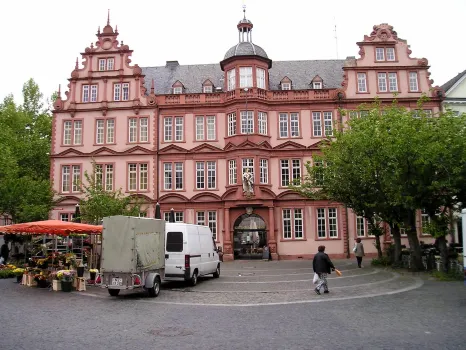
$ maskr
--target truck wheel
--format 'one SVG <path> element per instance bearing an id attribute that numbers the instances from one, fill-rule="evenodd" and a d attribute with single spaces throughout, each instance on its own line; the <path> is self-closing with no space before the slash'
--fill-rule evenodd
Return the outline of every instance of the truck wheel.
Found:
<path id="1" fill-rule="evenodd" d="M 119 289 L 108 289 L 108 291 L 111 297 L 112 296 L 118 296 L 120 291 Z"/>
<path id="2" fill-rule="evenodd" d="M 160 291 L 161 282 L 159 277 L 156 277 L 154 282 L 154 286 L 153 287 L 148 289 L 148 293 L 150 297 L 156 297 L 159 295 Z"/>
<path id="3" fill-rule="evenodd" d="M 213 274 L 214 279 L 215 278 L 219 278 L 220 276 L 220 265 L 218 265 L 216 270 Z"/>
<path id="4" fill-rule="evenodd" d="M 193 276 L 191 278 L 190 282 L 191 286 L 196 286 L 197 284 L 198 279 L 198 275 L 197 271 L 194 271 Z"/>

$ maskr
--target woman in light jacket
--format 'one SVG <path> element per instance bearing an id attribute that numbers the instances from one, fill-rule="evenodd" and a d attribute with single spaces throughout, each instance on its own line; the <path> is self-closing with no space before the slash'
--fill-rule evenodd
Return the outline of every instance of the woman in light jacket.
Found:
<path id="1" fill-rule="evenodd" d="M 356 240 L 354 253 L 357 259 L 358 267 L 361 268 L 362 266 L 362 257 L 365 256 L 364 249 L 363 245 L 360 238 L 357 238 Z"/>

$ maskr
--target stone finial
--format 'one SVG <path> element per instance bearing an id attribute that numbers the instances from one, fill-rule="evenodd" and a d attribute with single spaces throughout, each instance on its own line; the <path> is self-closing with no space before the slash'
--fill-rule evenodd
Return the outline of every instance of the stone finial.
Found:
<path id="1" fill-rule="evenodd" d="M 79 69 L 79 66 L 78 57 L 76 57 L 75 69 Z"/>
<path id="2" fill-rule="evenodd" d="M 155 83 L 154 79 L 152 79 L 151 84 L 151 88 L 150 92 L 153 93 L 154 93 L 155 87 Z"/>
<path id="3" fill-rule="evenodd" d="M 109 27 L 110 23 L 110 9 L 108 9 L 108 13 L 107 24 Z"/>

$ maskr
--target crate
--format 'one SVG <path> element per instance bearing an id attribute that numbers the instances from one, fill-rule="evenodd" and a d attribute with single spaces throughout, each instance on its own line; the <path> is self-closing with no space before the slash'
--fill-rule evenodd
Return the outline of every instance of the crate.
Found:
<path id="1" fill-rule="evenodd" d="M 34 279 L 34 275 L 29 274 L 28 273 L 27 278 L 26 284 L 28 287 L 37 286 L 37 282 Z"/>
<path id="2" fill-rule="evenodd" d="M 26 285 L 27 283 L 27 276 L 28 276 L 27 274 L 23 274 L 22 279 L 21 285 Z"/>
<path id="3" fill-rule="evenodd" d="M 57 280 L 53 280 L 52 283 L 52 287 L 53 291 L 61 291 L 61 281 Z"/>
<path id="4" fill-rule="evenodd" d="M 76 291 L 86 291 L 86 281 L 84 277 L 77 277 L 75 278 L 76 284 Z"/>

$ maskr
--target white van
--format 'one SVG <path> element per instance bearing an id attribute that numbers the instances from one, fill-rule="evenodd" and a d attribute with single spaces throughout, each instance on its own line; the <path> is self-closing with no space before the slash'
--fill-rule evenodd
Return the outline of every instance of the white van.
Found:
<path id="1" fill-rule="evenodd" d="M 212 274 L 214 278 L 220 277 L 220 263 L 216 245 L 209 227 L 183 223 L 171 223 L 167 222 L 165 230 L 166 238 L 165 261 L 165 275 L 164 280 L 171 281 L 187 281 L 193 286 L 197 284 L 198 277 Z"/>

